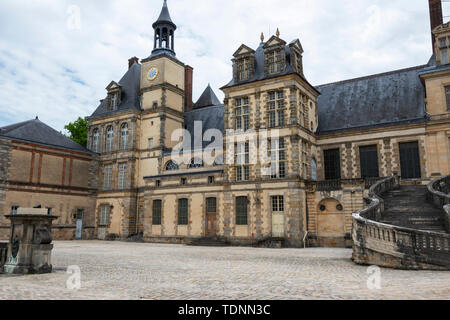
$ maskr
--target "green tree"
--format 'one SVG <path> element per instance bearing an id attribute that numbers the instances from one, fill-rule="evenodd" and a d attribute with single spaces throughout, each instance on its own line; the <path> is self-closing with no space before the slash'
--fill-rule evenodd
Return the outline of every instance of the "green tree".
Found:
<path id="1" fill-rule="evenodd" d="M 88 127 L 88 123 L 87 118 L 82 119 L 84 118 L 79 117 L 75 122 L 71 123 L 70 123 L 64 127 L 70 134 L 69 138 L 76 142 L 85 147 L 87 146 Z"/>

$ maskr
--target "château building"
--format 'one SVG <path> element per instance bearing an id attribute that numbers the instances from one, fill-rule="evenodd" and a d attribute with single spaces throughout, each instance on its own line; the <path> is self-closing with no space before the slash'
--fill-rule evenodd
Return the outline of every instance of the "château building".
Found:
<path id="1" fill-rule="evenodd" d="M 362 208 L 368 188 L 381 177 L 400 175 L 403 184 L 425 184 L 435 177 L 450 174 L 450 24 L 443 24 L 441 0 L 429 0 L 434 54 L 423 65 L 314 87 L 305 77 L 303 61 L 304 49 L 299 38 L 289 41 L 282 39 L 279 32 L 267 39 L 261 34 L 261 43 L 255 48 L 242 44 L 232 56 L 231 80 L 221 88 L 226 97 L 221 103 L 209 85 L 196 103 L 192 102 L 193 68 L 177 59 L 175 49 L 177 25 L 172 21 L 166 0 L 159 17 L 153 25 L 154 32 L 153 51 L 146 59 L 130 58 L 127 72 L 118 82 L 112 81 L 106 88 L 106 96 L 89 118 L 88 149 L 84 151 L 97 177 L 90 185 L 95 186 L 95 204 L 85 207 L 83 225 L 93 230 L 85 236 L 101 239 L 124 238 L 141 233 L 147 242 L 186 243 L 206 237 L 222 239 L 235 244 L 253 244 L 279 241 L 291 247 L 316 246 L 351 246 L 352 213 Z M 277 132 L 277 139 L 254 143 L 248 139 L 249 133 L 270 135 Z M 9 199 L 10 178 L 6 178 L 5 212 L 21 203 Z M 219 132 L 223 137 L 220 150 L 211 151 L 210 144 Z M 174 133 L 183 131 L 182 145 L 184 161 L 180 161 L 179 141 L 173 138 Z M 87 172 L 87 166 L 79 169 L 81 175 Z M 214 161 L 206 161 L 205 154 L 211 155 Z M 257 156 L 266 153 L 266 162 Z M 0 139 L 7 138 L 0 130 Z M 73 221 L 67 221 L 74 231 Z M 36 182 L 25 179 L 23 183 Z"/>

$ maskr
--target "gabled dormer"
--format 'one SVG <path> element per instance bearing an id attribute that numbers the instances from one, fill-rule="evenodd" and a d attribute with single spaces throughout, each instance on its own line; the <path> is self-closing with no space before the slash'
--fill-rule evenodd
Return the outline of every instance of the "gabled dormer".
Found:
<path id="1" fill-rule="evenodd" d="M 300 42 L 298 38 L 289 44 L 290 52 L 290 63 L 293 69 L 297 72 L 303 76 L 303 65 L 302 56 L 304 51 Z"/>
<path id="2" fill-rule="evenodd" d="M 233 77 L 237 83 L 238 82 L 245 81 L 250 79 L 254 76 L 255 70 L 255 59 L 254 57 L 255 51 L 244 44 L 242 44 L 239 48 L 233 55 L 234 58 L 232 59 L 233 65 Z"/>
<path id="3" fill-rule="evenodd" d="M 113 81 L 106 87 L 107 93 L 108 91 L 107 100 L 107 110 L 109 111 L 113 111 L 117 110 L 120 104 L 121 100 L 122 89 L 120 85 L 114 81 Z"/>
<path id="4" fill-rule="evenodd" d="M 286 42 L 277 36 L 272 36 L 264 45 L 264 59 L 265 63 L 264 68 L 265 74 L 266 76 L 275 75 L 284 72 L 286 68 L 286 55 L 285 50 Z"/>

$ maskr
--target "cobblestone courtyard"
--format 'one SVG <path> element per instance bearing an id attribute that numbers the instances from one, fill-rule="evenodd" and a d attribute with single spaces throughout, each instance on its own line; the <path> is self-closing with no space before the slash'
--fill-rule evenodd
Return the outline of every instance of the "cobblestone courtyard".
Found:
<path id="1" fill-rule="evenodd" d="M 0 275 L 0 299 L 204 299 L 450 299 L 450 272 L 408 271 L 381 269 L 381 290 L 368 290 L 367 285 L 367 267 L 353 265 L 350 259 L 352 250 L 344 249 L 268 249 L 191 247 L 179 245 L 166 245 L 114 242 L 76 242 L 56 242 L 53 257 L 54 273 L 46 275 L 18 276 Z M 70 275 L 66 273 L 67 266 L 78 265 L 81 269 L 81 289 L 77 291 L 67 289 L 66 282 Z"/>

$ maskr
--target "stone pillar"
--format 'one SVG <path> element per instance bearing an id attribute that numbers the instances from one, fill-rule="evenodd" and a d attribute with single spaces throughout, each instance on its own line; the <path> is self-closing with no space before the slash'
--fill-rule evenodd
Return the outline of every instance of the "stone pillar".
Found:
<path id="1" fill-rule="evenodd" d="M 53 248 L 52 241 L 52 235 L 51 231 L 52 223 L 58 217 L 49 215 L 46 209 L 31 209 L 19 208 L 18 214 L 5 216 L 11 221 L 11 235 L 8 247 L 8 256 L 7 261 L 4 267 L 4 272 L 10 274 L 40 274 L 52 272 L 51 257 L 51 252 Z"/>

